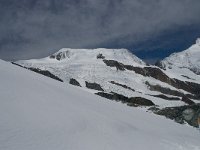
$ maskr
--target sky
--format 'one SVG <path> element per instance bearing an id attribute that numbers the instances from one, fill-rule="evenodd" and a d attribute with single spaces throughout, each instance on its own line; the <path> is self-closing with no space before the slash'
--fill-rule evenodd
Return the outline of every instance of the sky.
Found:
<path id="1" fill-rule="evenodd" d="M 64 47 L 67 48 L 97 48 L 101 47 L 110 48 L 126 48 L 147 62 L 152 63 L 169 55 L 174 52 L 180 51 L 185 49 L 195 42 L 196 38 L 200 37 L 200 0 L 0 0 L 0 59 L 8 60 L 12 61 L 22 59 L 41 58 L 49 55 Z"/>

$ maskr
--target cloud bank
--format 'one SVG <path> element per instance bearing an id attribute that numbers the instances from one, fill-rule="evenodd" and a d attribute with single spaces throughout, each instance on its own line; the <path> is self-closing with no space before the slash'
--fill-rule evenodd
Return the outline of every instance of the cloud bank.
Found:
<path id="1" fill-rule="evenodd" d="M 196 25 L 200 25 L 200 20 L 199 16 L 200 12 L 200 0 L 19 0 L 0 0 L 0 58 L 8 60 L 35 58 L 42 57 L 54 52 L 63 47 L 78 48 L 91 48 L 100 47 L 110 43 L 116 43 L 118 47 L 147 40 L 159 35 L 172 29 Z"/>

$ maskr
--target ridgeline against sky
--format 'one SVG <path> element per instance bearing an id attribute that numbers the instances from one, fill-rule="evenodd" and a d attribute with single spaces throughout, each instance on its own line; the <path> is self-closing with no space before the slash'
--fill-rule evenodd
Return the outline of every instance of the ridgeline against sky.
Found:
<path id="1" fill-rule="evenodd" d="M 138 56 L 151 62 L 166 56 L 175 51 L 183 50 L 195 42 L 195 40 L 200 34 L 200 29 L 198 28 L 200 25 L 200 1 L 198 0 L 143 0 L 19 0 L 0 0 L 0 59 L 11 60 L 37 58 L 43 57 L 55 52 L 59 49 L 64 47 L 77 48 L 95 48 L 99 47 L 116 48 L 127 48 L 132 51 Z"/>

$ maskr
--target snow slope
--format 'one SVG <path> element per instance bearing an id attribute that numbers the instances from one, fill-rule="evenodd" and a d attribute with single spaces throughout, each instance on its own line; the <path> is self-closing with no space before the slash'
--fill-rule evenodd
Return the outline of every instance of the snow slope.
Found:
<path id="1" fill-rule="evenodd" d="M 200 43 L 200 38 L 196 40 L 196 44 L 193 45 L 189 48 L 188 49 L 178 53 L 174 53 L 172 54 L 168 57 L 161 61 L 162 66 L 165 68 L 166 68 L 166 72 L 169 76 L 182 79 L 183 80 L 188 80 L 188 81 L 200 83 Z M 186 78 L 183 76 L 187 76 Z M 189 79 L 190 77 L 192 79 Z M 199 75 L 195 75 L 198 74 L 199 74 Z M 189 78 L 187 78 L 188 76 Z"/>
<path id="2" fill-rule="evenodd" d="M 164 87 L 169 88 L 173 90 L 177 90 L 175 88 L 158 80 L 154 79 L 150 77 L 145 77 L 132 71 L 124 70 L 126 71 L 119 71 L 114 67 L 113 69 L 105 64 L 102 59 L 97 59 L 98 54 L 102 54 L 106 60 L 115 60 L 126 65 L 131 65 L 136 67 L 140 67 L 142 68 L 146 66 L 144 62 L 134 55 L 125 49 L 106 49 L 102 48 L 96 49 L 77 49 L 63 48 L 54 54 L 48 57 L 40 59 L 24 60 L 15 62 L 23 66 L 37 68 L 50 71 L 53 74 L 57 76 L 65 82 L 69 83 L 70 79 L 73 78 L 77 80 L 85 90 L 94 93 L 99 92 L 94 90 L 88 90 L 85 86 L 85 81 L 93 83 L 93 82 L 97 83 L 101 85 L 105 92 L 113 92 L 121 94 L 130 97 L 143 97 L 149 99 L 158 105 L 162 107 L 171 106 L 184 105 L 185 103 L 181 101 L 169 101 L 162 99 L 153 97 L 148 95 L 154 95 L 161 94 L 160 92 L 150 91 L 145 83 L 146 81 L 154 85 L 155 84 L 161 85 Z M 112 81 L 114 81 L 121 84 L 126 85 L 130 87 L 137 91 L 135 92 L 131 91 L 119 86 L 109 83 Z M 184 93 L 188 93 L 182 90 L 178 90 Z M 55 59 L 58 55 L 60 60 Z"/>
<path id="3" fill-rule="evenodd" d="M 184 125 L 180 125 L 162 117 L 147 113 L 136 108 L 128 107 L 120 103 L 112 102 L 84 91 L 80 88 L 65 84 L 49 78 L 0 60 L 0 145 L 0 149 L 5 150 L 80 150 L 86 149 L 89 150 L 115 150 L 122 149 L 129 150 L 136 149 L 145 150 L 149 149 L 160 150 L 196 150 L 200 149 L 200 134 L 194 128 Z"/>

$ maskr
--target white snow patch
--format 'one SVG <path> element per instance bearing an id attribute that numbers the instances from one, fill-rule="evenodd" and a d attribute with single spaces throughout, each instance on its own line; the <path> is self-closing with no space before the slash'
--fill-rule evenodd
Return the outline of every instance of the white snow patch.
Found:
<path id="1" fill-rule="evenodd" d="M 0 145 L 0 149 L 5 150 L 72 150 L 122 150 L 120 149 L 130 150 L 134 149 L 143 150 L 151 149 L 158 150 L 196 150 L 200 149 L 200 134 L 196 129 L 183 125 L 178 124 L 163 117 L 154 115 L 132 107 L 128 107 L 120 103 L 113 102 L 103 98 L 94 95 L 67 84 L 59 82 L 38 74 L 10 64 L 0 60 Z"/>

